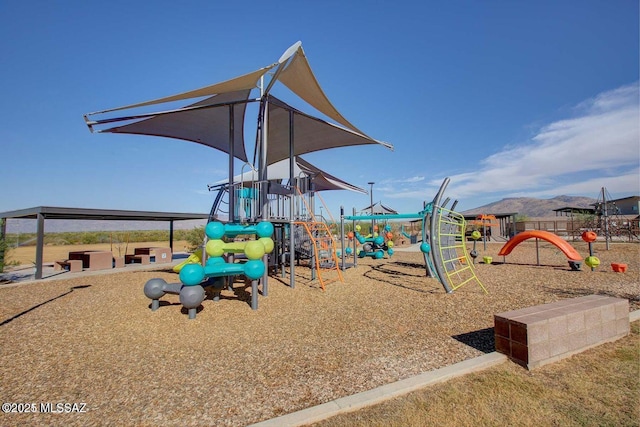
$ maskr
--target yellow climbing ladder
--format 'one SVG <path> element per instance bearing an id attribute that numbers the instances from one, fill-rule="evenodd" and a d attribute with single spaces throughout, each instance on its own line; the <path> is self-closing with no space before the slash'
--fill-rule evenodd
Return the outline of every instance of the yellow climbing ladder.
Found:
<path id="1" fill-rule="evenodd" d="M 467 251 L 465 234 L 466 224 L 464 216 L 454 211 L 448 210 L 440 207 L 440 215 L 438 215 L 437 238 L 440 243 L 438 249 L 440 252 L 440 259 L 443 261 L 445 274 L 452 289 L 455 290 L 470 282 L 476 282 L 486 294 L 488 292 L 476 274 L 472 262 Z"/>
<path id="2" fill-rule="evenodd" d="M 325 285 L 337 281 L 344 282 L 343 277 L 340 270 L 336 252 L 336 244 L 328 227 L 324 222 L 305 221 L 299 221 L 294 224 L 304 228 L 313 246 L 313 260 L 321 288 L 325 291 Z"/>

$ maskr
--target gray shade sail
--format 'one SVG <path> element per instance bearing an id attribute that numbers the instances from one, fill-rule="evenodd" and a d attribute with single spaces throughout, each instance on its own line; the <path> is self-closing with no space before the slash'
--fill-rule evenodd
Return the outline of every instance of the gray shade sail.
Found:
<path id="1" fill-rule="evenodd" d="M 367 194 L 367 191 L 340 179 L 324 171 L 308 162 L 300 157 L 295 157 L 294 166 L 293 177 L 307 176 L 310 177 L 316 191 L 339 190 L 347 190 Z M 288 181 L 290 177 L 290 166 L 287 158 L 268 167 L 267 181 Z M 245 185 L 249 185 L 254 182 L 258 181 L 258 172 L 251 170 L 234 177 L 234 183 L 241 183 Z M 225 179 L 217 182 L 215 184 L 224 184 L 229 181 Z"/>
<path id="2" fill-rule="evenodd" d="M 391 149 L 393 145 L 372 139 L 360 131 L 341 115 L 324 94 L 310 67 L 299 41 L 289 48 L 278 62 L 250 73 L 216 84 L 186 92 L 153 100 L 87 114 L 85 120 L 90 130 L 120 122 L 125 124 L 100 130 L 98 132 L 135 134 L 162 136 L 196 142 L 229 153 L 229 108 L 221 106 L 209 107 L 209 105 L 238 102 L 234 109 L 234 138 L 233 155 L 243 161 L 247 161 L 243 135 L 245 108 L 252 90 L 256 88 L 258 80 L 270 70 L 277 67 L 268 88 L 277 80 L 319 111 L 346 128 L 328 122 L 303 113 L 267 94 L 259 96 L 269 101 L 267 136 L 267 164 L 273 164 L 290 156 L 289 111 L 294 111 L 294 139 L 293 154 L 297 155 L 315 151 L 344 146 L 368 144 L 379 144 Z M 174 110 L 126 117 L 91 120 L 89 116 L 122 110 L 207 96 L 205 99 L 185 107 Z"/>
<path id="3" fill-rule="evenodd" d="M 386 215 L 387 214 L 397 214 L 399 213 L 395 210 L 390 208 L 384 205 L 380 202 L 377 202 L 363 209 L 362 208 L 362 212 L 366 212 L 369 213 Z"/>
<path id="4" fill-rule="evenodd" d="M 343 117 L 331 103 L 323 91 L 313 73 L 304 53 L 303 49 L 300 45 L 295 54 L 284 70 L 278 75 L 278 80 L 293 92 L 312 106 L 330 118 L 350 129 L 362 135 L 366 135 Z"/>
<path id="5" fill-rule="evenodd" d="M 244 145 L 244 120 L 246 104 L 250 91 L 244 90 L 209 97 L 187 107 L 200 107 L 214 105 L 210 107 L 180 110 L 154 116 L 131 123 L 99 131 L 100 132 L 135 134 L 170 137 L 199 143 L 229 153 L 229 126 L 230 120 L 229 109 L 234 108 L 234 156 L 243 161 L 247 161 L 246 151 Z M 241 102 L 232 105 L 226 103 Z"/>
<path id="6" fill-rule="evenodd" d="M 289 141 L 289 111 L 294 113 L 294 123 L 293 154 L 298 155 L 326 149 L 349 146 L 369 144 L 378 144 L 391 149 L 392 145 L 371 138 L 306 114 L 299 111 L 271 95 L 268 105 L 268 137 L 267 164 L 272 164 L 289 157 L 290 152 Z"/>

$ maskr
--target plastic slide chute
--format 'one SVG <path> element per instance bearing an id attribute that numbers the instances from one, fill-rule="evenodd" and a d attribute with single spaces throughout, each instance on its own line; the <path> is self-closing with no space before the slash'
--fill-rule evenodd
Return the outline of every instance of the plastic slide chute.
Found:
<path id="1" fill-rule="evenodd" d="M 541 230 L 531 230 L 518 233 L 505 244 L 501 249 L 498 255 L 503 256 L 509 255 L 518 244 L 528 239 L 535 238 L 544 240 L 556 246 L 566 255 L 569 260 L 576 261 L 580 261 L 584 258 L 566 241 L 553 233 Z"/>
<path id="2" fill-rule="evenodd" d="M 178 264 L 173 267 L 173 271 L 176 273 L 180 273 L 180 272 L 185 265 L 190 264 L 197 264 L 201 262 L 202 258 L 202 249 L 199 249 L 193 253 L 184 261 Z"/>

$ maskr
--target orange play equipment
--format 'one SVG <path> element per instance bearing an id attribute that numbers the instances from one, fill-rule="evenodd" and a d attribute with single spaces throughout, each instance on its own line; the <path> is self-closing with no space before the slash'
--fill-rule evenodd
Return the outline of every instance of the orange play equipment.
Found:
<path id="1" fill-rule="evenodd" d="M 500 256 L 504 256 L 509 255 L 515 246 L 525 240 L 533 238 L 538 238 L 546 241 L 556 246 L 566 255 L 569 260 L 576 261 L 581 261 L 583 258 L 570 244 L 561 238 L 554 234 L 546 231 L 538 230 L 532 230 L 530 231 L 525 231 L 517 234 L 507 242 L 501 249 L 499 253 Z"/>

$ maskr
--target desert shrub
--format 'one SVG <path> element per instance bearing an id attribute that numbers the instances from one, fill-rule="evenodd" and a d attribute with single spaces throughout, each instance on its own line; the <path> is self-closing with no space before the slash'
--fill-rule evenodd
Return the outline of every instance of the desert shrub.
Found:
<path id="1" fill-rule="evenodd" d="M 189 250 L 193 251 L 199 248 L 203 244 L 205 235 L 205 226 L 199 226 L 189 230 L 182 230 L 186 232 L 182 239 L 186 240 L 189 244 Z"/>

